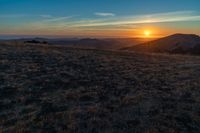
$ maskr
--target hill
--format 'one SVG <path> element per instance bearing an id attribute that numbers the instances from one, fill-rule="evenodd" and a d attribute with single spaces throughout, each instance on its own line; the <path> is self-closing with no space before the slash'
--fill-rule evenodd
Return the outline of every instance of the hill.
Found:
<path id="1" fill-rule="evenodd" d="M 61 133 L 73 133 L 77 132 L 96 133 L 107 133 L 111 132 L 118 133 L 152 133 L 167 133 L 192 132 L 196 133 L 200 132 L 200 83 L 199 69 L 200 63 L 200 57 L 196 56 L 133 53 L 112 51 L 71 48 L 65 46 L 45 45 L 36 45 L 28 44 L 24 45 L 10 44 L 0 44 L 0 132 L 5 133 L 19 132 L 22 133 L 39 133 L 44 132 L 52 133 L 56 132 Z"/>
<path id="2" fill-rule="evenodd" d="M 157 52 L 164 53 L 162 52 L 169 53 L 173 53 L 190 54 L 200 54 L 200 37 L 196 35 L 190 34 L 176 34 L 172 35 L 159 39 L 144 43 L 136 45 L 131 47 L 123 48 L 123 50 L 137 51 L 144 52 Z"/>

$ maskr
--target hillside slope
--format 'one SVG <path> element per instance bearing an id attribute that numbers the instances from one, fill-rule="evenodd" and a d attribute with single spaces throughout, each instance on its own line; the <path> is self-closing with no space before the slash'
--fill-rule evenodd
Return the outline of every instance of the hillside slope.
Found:
<path id="1" fill-rule="evenodd" d="M 63 46 L 15 45 L 1 45 L 0 47 L 0 132 L 18 132 L 22 133 L 29 132 L 35 133 L 46 132 L 50 133 L 55 132 L 61 133 L 66 132 L 72 133 L 77 132 L 84 132 L 88 133 L 101 132 L 130 133 L 134 132 L 143 133 L 151 132 L 156 133 L 160 132 L 165 133 L 171 132 L 175 133 L 182 132 L 200 132 L 200 83 L 200 57 L 186 56 L 141 54 L 122 52 L 116 52 L 97 50 L 88 50 L 69 48 Z"/>
<path id="2" fill-rule="evenodd" d="M 176 34 L 169 36 L 156 40 L 145 43 L 130 47 L 124 48 L 124 50 L 148 52 L 158 52 L 177 53 L 181 53 L 186 54 L 184 53 L 193 54 L 200 54 L 200 37 L 196 35 L 190 34 Z"/>

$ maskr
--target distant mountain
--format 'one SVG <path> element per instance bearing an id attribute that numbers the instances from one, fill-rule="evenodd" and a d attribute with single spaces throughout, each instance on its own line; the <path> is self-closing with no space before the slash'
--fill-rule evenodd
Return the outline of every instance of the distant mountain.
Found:
<path id="1" fill-rule="evenodd" d="M 81 39 L 77 38 L 58 38 L 54 39 L 40 38 L 36 37 L 37 38 L 14 39 L 16 40 L 6 40 L 2 41 L 7 43 L 24 44 L 34 44 L 41 45 L 39 44 L 57 45 L 63 45 L 76 48 L 96 49 L 112 50 L 116 50 L 120 49 L 124 47 L 128 47 L 132 46 L 149 41 L 149 39 L 135 38 L 107 38 L 101 39 L 85 38 Z"/>
<path id="2" fill-rule="evenodd" d="M 84 38 L 86 39 L 82 39 L 75 41 L 73 46 L 83 48 L 100 49 L 109 49 L 116 50 L 122 48 L 126 46 L 127 47 L 132 46 L 145 42 L 144 40 L 137 38 L 118 38 L 102 39 L 98 39 Z"/>
<path id="3" fill-rule="evenodd" d="M 97 49 L 106 49 L 117 50 L 124 47 L 128 47 L 132 46 L 149 41 L 150 40 L 146 40 L 139 38 L 110 38 L 98 39 L 88 38 L 84 38 L 82 39 L 77 39 L 71 40 L 65 39 L 67 40 L 62 39 L 58 40 L 49 40 L 48 43 L 54 45 L 64 45 L 79 48 Z"/>
<path id="4" fill-rule="evenodd" d="M 123 48 L 123 50 L 137 51 L 142 52 L 157 52 L 164 53 L 162 52 L 169 53 L 173 53 L 190 54 L 200 54 L 200 38 L 198 35 L 190 34 L 175 34 L 163 38 L 140 44 L 130 47 Z"/>

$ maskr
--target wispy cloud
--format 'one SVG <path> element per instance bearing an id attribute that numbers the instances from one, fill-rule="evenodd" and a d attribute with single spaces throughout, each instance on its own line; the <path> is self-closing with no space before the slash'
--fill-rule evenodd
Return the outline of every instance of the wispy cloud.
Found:
<path id="1" fill-rule="evenodd" d="M 188 21 L 199 21 L 200 19 L 200 15 L 198 14 L 197 16 L 196 12 L 192 11 L 178 11 L 174 12 L 168 12 L 164 13 L 148 14 L 144 15 L 130 16 L 122 17 L 112 18 L 101 20 L 95 22 L 89 23 L 91 22 L 84 23 L 74 24 L 74 26 L 81 27 L 91 27 L 102 26 L 106 26 L 111 25 L 109 26 L 116 25 L 139 24 L 152 23 L 156 23 L 171 22 Z"/>
<path id="2" fill-rule="evenodd" d="M 60 17 L 54 16 L 47 14 L 36 15 L 30 14 L 2 14 L 4 15 L 0 15 L 0 18 L 8 19 L 9 18 L 14 18 L 12 19 L 25 17 L 28 18 L 38 18 L 39 17 L 44 19 L 44 21 L 52 22 L 56 21 L 60 21 L 72 18 L 73 17 L 75 16 L 62 16 Z"/>
<path id="3" fill-rule="evenodd" d="M 173 12 L 168 12 L 149 14 L 136 15 L 128 16 L 103 17 L 101 17 L 86 18 L 71 16 L 54 16 L 46 14 L 40 15 L 35 15 L 34 17 L 35 21 L 26 23 L 26 24 L 22 23 L 21 25 L 16 26 L 16 30 L 12 27 L 11 26 L 10 30 L 12 33 L 13 29 L 16 31 L 22 31 L 22 29 L 25 33 L 29 31 L 31 33 L 44 33 L 59 34 L 64 33 L 68 34 L 73 33 L 79 33 L 86 34 L 90 32 L 95 33 L 97 32 L 112 31 L 120 32 L 125 31 L 130 31 L 137 30 L 141 28 L 141 24 L 167 23 L 181 22 L 200 21 L 200 16 L 199 12 L 191 11 L 177 11 Z M 17 14 L 15 15 L 0 15 L 0 19 L 2 17 L 23 17 L 24 15 Z M 114 15 L 104 14 L 100 16 L 112 16 Z M 25 17 L 29 17 L 33 18 L 31 16 L 27 16 Z M 29 28 L 32 27 L 34 28 Z M 5 31 L 7 30 L 6 28 Z"/>
<path id="4" fill-rule="evenodd" d="M 63 17 L 50 17 L 50 18 L 45 20 L 45 21 L 50 22 L 60 21 L 72 18 L 73 17 L 75 16 L 65 16 Z"/>
<path id="5" fill-rule="evenodd" d="M 113 13 L 100 12 L 95 12 L 97 13 L 93 13 L 97 16 L 106 17 L 112 16 L 111 17 L 116 15 Z"/>
<path id="6" fill-rule="evenodd" d="M 93 18 L 92 19 L 86 18 L 88 19 L 79 18 L 68 20 L 74 16 L 58 17 L 52 17 L 52 16 L 48 18 L 43 21 L 39 21 L 35 23 L 32 23 L 31 27 L 34 27 L 38 29 L 42 29 L 46 30 L 46 29 L 50 30 L 51 28 L 52 32 L 62 30 L 70 31 L 69 30 L 80 32 L 81 31 L 86 31 L 88 30 L 93 31 L 106 30 L 104 31 L 111 30 L 126 31 L 136 29 L 138 28 L 139 24 L 160 23 L 171 22 L 192 21 L 200 21 L 200 16 L 197 12 L 191 11 L 177 11 L 175 12 L 170 12 L 160 13 L 141 15 L 112 17 L 112 18 L 108 17 L 100 18 L 97 19 Z M 29 27 L 29 26 L 30 25 L 26 26 Z M 47 17 L 49 16 L 44 16 Z M 56 23 L 51 23 L 54 22 Z"/>

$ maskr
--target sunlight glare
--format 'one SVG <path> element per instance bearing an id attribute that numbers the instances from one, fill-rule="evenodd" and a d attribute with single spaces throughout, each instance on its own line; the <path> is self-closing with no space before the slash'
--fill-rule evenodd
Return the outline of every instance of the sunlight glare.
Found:
<path id="1" fill-rule="evenodd" d="M 149 30 L 145 30 L 144 33 L 145 38 L 146 37 L 150 37 L 151 33 L 151 31 Z"/>

